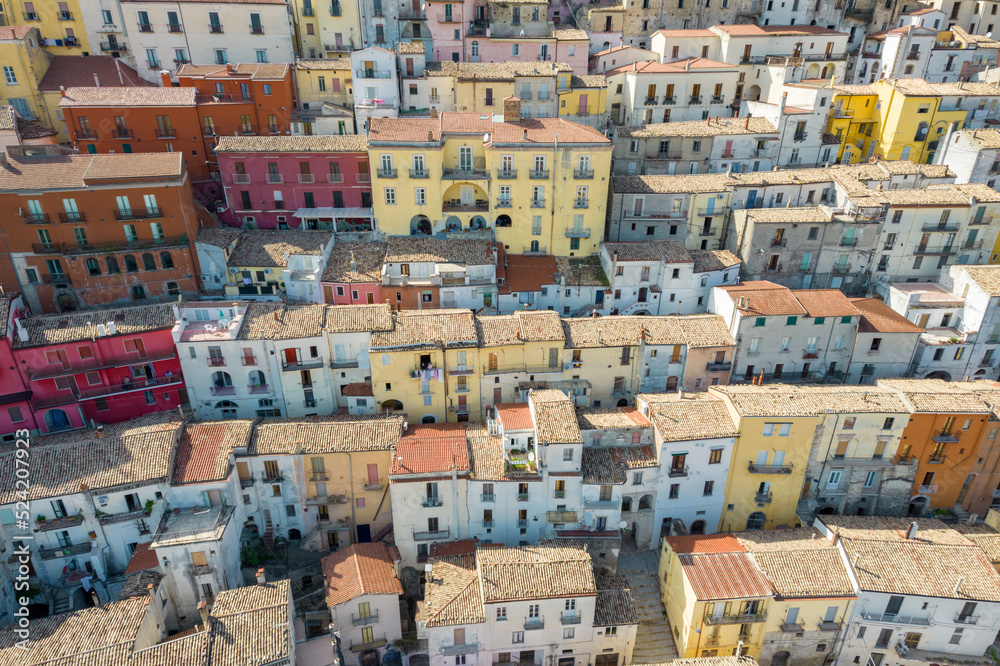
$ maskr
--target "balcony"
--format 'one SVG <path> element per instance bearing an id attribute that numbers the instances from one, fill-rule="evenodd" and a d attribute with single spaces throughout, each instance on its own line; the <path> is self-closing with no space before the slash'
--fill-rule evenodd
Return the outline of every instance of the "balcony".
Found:
<path id="1" fill-rule="evenodd" d="M 793 469 L 793 465 L 758 465 L 751 462 L 748 466 L 748 472 L 752 474 L 791 474 Z"/>
<path id="2" fill-rule="evenodd" d="M 279 184 L 283 183 L 283 175 L 275 173 L 269 173 L 266 177 L 267 183 L 272 184 Z"/>
<path id="3" fill-rule="evenodd" d="M 839 240 L 839 246 L 844 247 L 854 247 L 859 243 L 860 239 L 856 237 L 844 237 Z"/>
<path id="4" fill-rule="evenodd" d="M 544 629 L 545 624 L 544 622 L 544 618 L 539 617 L 535 618 L 526 618 L 523 626 L 526 631 L 535 630 L 539 630 Z"/>
<path id="5" fill-rule="evenodd" d="M 731 370 L 731 362 L 727 361 L 722 362 L 707 362 L 706 368 L 708 372 L 727 372 Z"/>
<path id="6" fill-rule="evenodd" d="M 773 247 L 784 247 L 787 243 L 787 239 L 783 238 L 773 238 L 770 244 L 772 248 Z"/>
<path id="7" fill-rule="evenodd" d="M 92 541 L 79 544 L 74 544 L 52 548 L 41 548 L 37 550 L 42 560 L 49 560 L 58 559 L 88 553 L 92 550 Z"/>
<path id="8" fill-rule="evenodd" d="M 224 357 L 214 356 L 209 356 L 206 360 L 208 366 L 213 367 L 221 367 L 226 365 L 226 360 Z"/>
<path id="9" fill-rule="evenodd" d="M 818 359 L 819 353 L 817 349 L 813 348 L 807 348 L 803 350 L 802 358 L 805 360 L 813 360 Z M 838 272 L 847 272 L 845 271 L 835 271 Z"/>
<path id="10" fill-rule="evenodd" d="M 914 255 L 951 255 L 956 254 L 955 246 L 950 244 L 940 245 L 927 245 L 919 244 L 914 249 Z"/>
<path id="11" fill-rule="evenodd" d="M 255 25 L 251 24 L 249 27 L 250 29 L 250 33 L 254 35 L 264 35 L 264 29 L 262 25 Z"/>
<path id="12" fill-rule="evenodd" d="M 959 441 L 955 433 L 950 431 L 942 430 L 933 435 L 932 439 L 936 443 L 953 444 Z M 930 461 L 931 462 L 943 462 L 944 455 L 942 453 L 936 461 L 934 455 Z"/>
<path id="13" fill-rule="evenodd" d="M 517 179 L 517 169 L 497 169 L 497 179 Z"/>
<path id="14" fill-rule="evenodd" d="M 375 491 L 382 490 L 385 485 L 381 482 L 377 482 L 373 483 L 367 483 L 362 486 L 365 491 Z"/>
<path id="15" fill-rule="evenodd" d="M 884 613 L 871 613 L 862 611 L 861 615 L 864 620 L 874 622 L 894 624 L 904 624 L 926 626 L 932 626 L 932 619 L 930 615 L 908 616 Z"/>
<path id="16" fill-rule="evenodd" d="M 684 466 L 674 467 L 669 468 L 668 475 L 670 478 L 674 478 L 687 477 L 689 473 L 689 467 L 685 465 Z"/>
<path id="17" fill-rule="evenodd" d="M 282 361 L 282 371 L 287 372 L 306 370 L 318 369 L 323 367 L 324 363 L 323 358 L 316 358 L 316 359 L 289 361 Z"/>
<path id="18" fill-rule="evenodd" d="M 59 286 L 64 286 L 72 284 L 72 280 L 67 275 L 59 273 L 60 274 L 47 274 L 42 276 L 43 280 L 43 283 Z"/>
<path id="19" fill-rule="evenodd" d="M 376 171 L 378 178 L 383 178 L 392 179 L 397 178 L 397 170 L 393 168 L 381 168 Z"/>
<path id="20" fill-rule="evenodd" d="M 80 128 L 74 130 L 78 139 L 97 139 L 97 132 L 89 128 Z"/>
<path id="21" fill-rule="evenodd" d="M 803 632 L 805 629 L 804 625 L 799 623 L 782 623 L 780 626 L 780 631 L 784 633 L 796 633 Z"/>
<path id="22" fill-rule="evenodd" d="M 644 105 L 649 106 L 657 105 L 658 103 L 658 97 L 647 97 L 644 101 Z"/>
<path id="23" fill-rule="evenodd" d="M 947 223 L 943 224 L 939 222 L 934 222 L 922 225 L 921 230 L 925 232 L 957 232 L 961 226 L 956 223 Z"/>
<path id="24" fill-rule="evenodd" d="M 767 504 L 771 503 L 774 495 L 770 492 L 759 492 L 755 494 L 755 502 L 759 504 Z"/>
<path id="25" fill-rule="evenodd" d="M 364 652 L 370 650 L 376 650 L 387 645 L 387 639 L 384 637 L 367 642 L 357 641 L 358 642 L 352 641 L 350 645 L 350 652 Z"/>
<path id="26" fill-rule="evenodd" d="M 589 238 L 591 235 L 591 229 L 582 227 L 567 227 L 565 233 L 566 238 Z"/>
<path id="27" fill-rule="evenodd" d="M 99 522 L 102 524 L 113 524 L 135 520 L 140 520 L 145 519 L 149 515 L 144 508 L 124 512 L 111 514 L 98 515 Z"/>
<path id="28" fill-rule="evenodd" d="M 392 78 L 392 74 L 390 70 L 363 69 L 359 69 L 354 71 L 356 79 L 383 79 L 387 80 Z"/>
<path id="29" fill-rule="evenodd" d="M 420 169 L 410 169 L 409 174 L 410 178 L 415 179 L 429 179 L 429 170 L 422 168 Z"/>
<path id="30" fill-rule="evenodd" d="M 711 103 L 714 104 L 723 104 L 726 102 L 725 101 L 723 96 L 719 96 L 713 95 L 711 99 Z"/>
<path id="31" fill-rule="evenodd" d="M 817 628 L 821 631 L 828 632 L 835 631 L 839 631 L 842 627 L 843 623 L 838 621 L 823 621 L 818 623 Z"/>
<path id="32" fill-rule="evenodd" d="M 517 494 L 516 499 L 519 502 L 525 502 L 529 501 L 530 498 L 528 493 L 521 493 Z"/>
<path id="33" fill-rule="evenodd" d="M 499 199 L 494 206 L 497 208 L 508 208 L 512 207 L 512 203 L 510 199 Z"/>
<path id="34" fill-rule="evenodd" d="M 210 24 L 209 29 L 211 34 L 223 34 L 223 26 L 220 24 Z"/>
<path id="35" fill-rule="evenodd" d="M 481 502 L 495 502 L 495 494 L 491 493 L 482 493 L 481 496 Z"/>
<path id="36" fill-rule="evenodd" d="M 762 613 L 746 613 L 744 614 L 735 614 L 714 616 L 706 615 L 704 619 L 704 623 L 710 625 L 733 624 L 743 624 L 760 623 L 766 621 L 766 614 Z"/>
<path id="37" fill-rule="evenodd" d="M 39 521 L 36 524 L 36 531 L 41 532 L 50 531 L 60 529 L 66 529 L 78 526 L 83 523 L 83 518 L 82 513 L 74 516 L 67 516 L 51 520 Z"/>
<path id="38" fill-rule="evenodd" d="M 118 42 L 113 43 L 105 42 L 100 42 L 100 50 L 103 52 L 116 52 L 127 51 L 127 47 L 123 44 Z M 141 32 L 141 25 L 140 30 Z"/>
<path id="39" fill-rule="evenodd" d="M 906 55 L 906 60 L 911 61 L 915 61 L 920 59 L 920 53 L 918 52 L 911 52 Z"/>
<path id="40" fill-rule="evenodd" d="M 492 520 L 488 520 L 484 519 L 482 522 L 483 527 L 486 528 L 492 528 L 495 526 L 495 522 Z"/>
<path id="41" fill-rule="evenodd" d="M 64 213 L 59 213 L 58 216 L 61 222 L 66 223 L 81 223 L 86 222 L 86 218 L 84 214 L 80 212 L 68 212 Z"/>
<path id="42" fill-rule="evenodd" d="M 247 389 L 249 394 L 266 394 L 270 393 L 270 389 L 269 385 L 265 384 L 251 384 L 253 385 L 248 385 Z"/>
<path id="43" fill-rule="evenodd" d="M 225 103 L 248 103 L 254 100 L 250 97 L 243 97 L 242 95 L 222 94 L 213 94 L 211 95 L 196 95 L 195 98 L 196 104 Z"/>
<path id="44" fill-rule="evenodd" d="M 421 502 L 421 506 L 425 508 L 437 507 L 441 507 L 443 504 L 443 500 L 439 497 L 428 497 Z"/>
<path id="45" fill-rule="evenodd" d="M 528 522 L 527 519 L 517 519 L 517 526 L 520 528 L 527 527 Z"/>
<path id="46" fill-rule="evenodd" d="M 32 381 L 63 376 L 69 376 L 75 374 L 116 367 L 121 367 L 141 363 L 148 363 L 176 358 L 175 350 L 171 350 L 140 356 L 134 354 L 82 361 L 34 369 L 27 369 L 28 379 Z"/>
<path id="47" fill-rule="evenodd" d="M 970 240 L 962 242 L 961 249 L 966 250 L 977 250 L 983 248 L 983 240 Z"/>
<path id="48" fill-rule="evenodd" d="M 298 182 L 304 184 L 310 184 L 315 182 L 315 177 L 311 174 L 300 173 L 298 176 Z"/>
<path id="49" fill-rule="evenodd" d="M 675 105 L 676 103 L 676 97 L 670 96 L 665 96 L 663 99 L 663 104 L 666 105 Z"/>
<path id="50" fill-rule="evenodd" d="M 39 21 L 40 19 L 36 12 L 23 12 L 23 17 L 25 21 Z"/>
<path id="51" fill-rule="evenodd" d="M 594 170 L 585 170 L 575 169 L 574 172 L 574 179 L 582 179 L 589 180 L 593 179 L 594 175 Z"/>
<path id="52" fill-rule="evenodd" d="M 235 395 L 235 386 L 213 386 L 210 390 L 212 396 L 228 396 Z"/>
<path id="53" fill-rule="evenodd" d="M 977 615 L 964 615 L 960 614 L 956 616 L 955 621 L 956 624 L 971 625 L 978 625 L 981 618 L 981 616 Z"/>
<path id="54" fill-rule="evenodd" d="M 529 179 L 543 180 L 549 178 L 549 170 L 545 169 L 533 169 L 529 171 Z"/>
<path id="55" fill-rule="evenodd" d="M 327 183 L 344 183 L 344 176 L 339 173 L 328 173 L 327 176 Z"/>
<path id="56" fill-rule="evenodd" d="M 114 128 L 111 132 L 113 138 L 118 139 L 130 139 L 134 137 L 134 134 L 132 130 L 125 128 Z"/>
<path id="57" fill-rule="evenodd" d="M 366 616 L 356 616 L 352 614 L 352 622 L 353 626 L 365 626 L 379 622 L 378 621 L 378 612 L 377 609 L 374 613 Z"/>
<path id="58" fill-rule="evenodd" d="M 589 199 L 584 199 L 579 198 L 574 200 L 574 209 L 585 209 L 589 208 Z"/>
<path id="59" fill-rule="evenodd" d="M 578 625 L 582 623 L 582 615 L 579 613 L 561 613 L 560 620 L 561 625 Z"/>
<path id="60" fill-rule="evenodd" d="M 118 209 L 114 211 L 115 219 L 119 221 L 132 221 L 144 219 L 154 219 L 163 217 L 161 208 L 138 208 L 127 210 Z"/>
<path id="61" fill-rule="evenodd" d="M 532 199 L 530 204 L 531 208 L 545 208 L 545 203 L 544 199 Z"/>
<path id="62" fill-rule="evenodd" d="M 447 168 L 443 169 L 442 176 L 443 179 L 458 179 L 473 180 L 490 179 L 489 171 L 484 169 L 476 169 L 469 167 L 460 167 L 458 168 Z"/>
<path id="63" fill-rule="evenodd" d="M 173 33 L 182 33 L 182 28 L 180 24 L 168 24 L 168 32 Z"/>
<path id="64" fill-rule="evenodd" d="M 41 213 L 24 213 L 22 216 L 23 221 L 28 224 L 50 224 L 51 222 L 49 214 Z"/>
<path id="65" fill-rule="evenodd" d="M 938 489 L 938 484 L 932 484 L 928 485 L 917 485 L 917 493 L 919 494 L 932 495 L 937 493 Z"/>
<path id="66" fill-rule="evenodd" d="M 437 531 L 413 531 L 413 537 L 414 541 L 446 540 L 449 538 L 449 530 L 439 530 Z"/>
<path id="67" fill-rule="evenodd" d="M 457 644 L 449 646 L 442 646 L 442 654 L 445 656 L 451 656 L 475 654 L 478 653 L 478 643 L 471 643 L 467 644 Z"/>
<path id="68" fill-rule="evenodd" d="M 330 15 L 333 17 L 340 17 L 342 14 L 342 9 L 339 3 L 332 3 L 330 9 Z M 338 43 L 337 47 L 342 47 L 342 45 Z M 341 50 L 341 48 L 337 48 L 336 50 Z M 335 50 L 328 48 L 327 50 Z"/>
<path id="69" fill-rule="evenodd" d="M 93 244 L 87 243 L 74 245 L 56 244 L 64 254 L 93 254 L 103 252 L 134 249 L 141 249 L 157 247 L 184 246 L 188 244 L 188 238 L 183 237 L 167 237 L 156 239 L 125 241 L 105 241 Z"/>

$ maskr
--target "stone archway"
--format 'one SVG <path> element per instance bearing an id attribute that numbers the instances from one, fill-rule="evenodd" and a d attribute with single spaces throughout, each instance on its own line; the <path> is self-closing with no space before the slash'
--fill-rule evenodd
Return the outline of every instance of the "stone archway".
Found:
<path id="1" fill-rule="evenodd" d="M 918 496 L 911 499 L 906 516 L 913 517 L 920 517 L 925 515 L 929 507 L 930 499 L 924 496 Z"/>
<path id="2" fill-rule="evenodd" d="M 771 666 L 785 666 L 789 663 L 790 657 L 790 653 L 787 651 L 782 651 L 775 654 L 772 658 L 770 662 Z"/>
<path id="3" fill-rule="evenodd" d="M 951 376 L 949 372 L 943 371 L 935 371 L 926 375 L 925 378 L 930 379 L 941 379 L 945 381 L 951 381 Z"/>
<path id="4" fill-rule="evenodd" d="M 410 227 L 410 235 L 430 235 L 432 232 L 432 227 L 430 219 L 424 215 L 417 215 L 411 218 Z"/>
<path id="5" fill-rule="evenodd" d="M 690 530 L 690 535 L 705 535 L 706 522 L 703 520 L 697 520 L 692 523 Z"/>

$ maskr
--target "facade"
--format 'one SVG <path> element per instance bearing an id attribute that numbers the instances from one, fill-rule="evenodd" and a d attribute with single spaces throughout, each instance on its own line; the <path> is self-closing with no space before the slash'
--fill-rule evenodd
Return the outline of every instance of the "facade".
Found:
<path id="1" fill-rule="evenodd" d="M 252 229 L 293 228 L 351 233 L 372 230 L 370 175 L 366 141 L 363 136 L 351 135 L 335 136 L 221 136 L 215 148 L 227 206 L 219 215 L 225 224 Z"/>
<path id="2" fill-rule="evenodd" d="M 417 309 L 458 308 L 475 310 L 495 307 L 497 302 L 497 249 L 494 242 L 487 240 L 389 237 L 381 275 L 382 289 L 394 309 Z"/>
<path id="3" fill-rule="evenodd" d="M 360 10 L 358 5 L 340 1 L 331 2 L 329 7 L 307 0 L 290 3 L 295 34 L 295 53 L 301 57 L 312 59 L 323 59 L 346 55 L 351 51 L 362 47 L 362 38 Z"/>
<path id="4" fill-rule="evenodd" d="M 43 316 L 14 316 L 11 337 L 14 357 L 23 374 L 26 388 L 31 393 L 30 404 L 38 427 L 46 433 L 89 426 L 91 422 L 107 423 L 127 420 L 152 412 L 177 410 L 186 400 L 186 389 L 180 363 L 169 332 L 174 320 L 171 306 L 163 304 L 127 307 Z"/>
<path id="5" fill-rule="evenodd" d="M 353 109 L 353 76 L 350 58 L 297 59 L 294 65 L 294 73 L 296 84 L 296 107 L 292 114 L 292 135 L 310 135 L 353 134 L 357 132 Z M 349 48 L 341 43 L 345 51 Z"/>
<path id="6" fill-rule="evenodd" d="M 854 350 L 848 367 L 846 384 L 869 384 L 882 377 L 902 377 L 911 371 L 911 363 L 924 330 L 893 310 L 890 306 L 876 298 L 857 298 L 849 300 L 861 313 Z"/>
<path id="7" fill-rule="evenodd" d="M 237 238 L 227 258 L 228 281 L 224 288 L 227 295 L 249 298 L 259 297 L 265 300 L 277 300 L 284 297 L 292 300 L 310 302 L 322 302 L 321 280 L 334 243 L 333 231 L 297 231 L 285 230 L 278 234 L 273 231 L 247 231 Z"/>
<path id="8" fill-rule="evenodd" d="M 949 169 L 955 173 L 957 183 L 977 182 L 984 183 L 991 187 L 995 187 L 997 175 L 1000 171 L 1000 151 L 1000 131 L 988 129 L 954 131 L 942 145 L 935 160 L 939 163 L 947 165 Z"/>
<path id="9" fill-rule="evenodd" d="M 361 134 L 370 128 L 370 123 L 373 118 L 398 118 L 400 109 L 399 82 L 395 52 L 379 46 L 371 46 L 351 53 L 350 58 L 354 87 L 353 99 L 357 130 Z"/>
<path id="10" fill-rule="evenodd" d="M 595 253 L 603 231 L 607 198 L 607 174 L 610 157 L 610 143 L 598 130 L 561 119 L 521 119 L 519 98 L 504 99 L 504 115 L 485 119 L 475 114 L 442 113 L 438 119 L 376 119 L 368 135 L 369 153 L 376 162 L 373 182 L 374 212 L 382 233 L 399 236 L 428 235 L 443 232 L 469 234 L 479 238 L 485 229 L 511 253 L 551 254 L 557 256 L 585 256 Z M 408 219 L 394 212 L 401 207 L 416 213 Z"/>
<path id="11" fill-rule="evenodd" d="M 287 3 L 277 0 L 228 3 L 222 8 L 200 0 L 185 0 L 174 7 L 167 8 L 159 2 L 143 0 L 125 0 L 120 9 L 121 31 L 126 37 L 127 49 L 123 46 L 110 52 L 131 54 L 132 64 L 144 78 L 157 82 L 163 70 L 177 76 L 182 66 L 188 63 L 199 65 L 237 63 L 290 63 L 294 61 L 294 41 Z"/>
<path id="12" fill-rule="evenodd" d="M 38 84 L 41 80 L 53 56 L 43 48 L 40 29 L 31 25 L 17 25 L 3 24 L 11 27 L 0 27 L 0 57 L 8 69 L 4 71 L 4 77 L 0 84 L 0 104 L 13 107 L 23 119 L 41 119 L 48 124 L 51 120 L 47 116 Z"/>
<path id="13" fill-rule="evenodd" d="M 694 57 L 667 63 L 651 62 L 636 62 L 606 72 L 609 89 L 613 91 L 609 98 L 612 122 L 630 126 L 677 121 L 694 121 L 731 115 L 730 105 L 738 93 L 739 67 L 702 57 Z"/>

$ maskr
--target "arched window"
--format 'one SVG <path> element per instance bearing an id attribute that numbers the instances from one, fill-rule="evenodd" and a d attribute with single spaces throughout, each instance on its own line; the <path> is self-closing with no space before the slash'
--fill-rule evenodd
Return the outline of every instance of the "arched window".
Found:
<path id="1" fill-rule="evenodd" d="M 66 412 L 60 409 L 52 409 L 45 413 L 43 419 L 48 432 L 66 429 L 72 426 L 68 418 Z"/>
<path id="2" fill-rule="evenodd" d="M 162 268 L 167 269 L 173 268 L 174 265 L 171 254 L 169 252 L 163 251 L 160 255 L 160 259 Z"/>
<path id="3" fill-rule="evenodd" d="M 224 371 L 217 371 L 212 374 L 212 381 L 213 387 L 217 392 L 221 389 L 233 388 L 233 383 L 230 374 Z"/>
<path id="4" fill-rule="evenodd" d="M 747 521 L 746 530 L 756 530 L 763 529 L 766 517 L 764 513 L 759 511 L 750 514 Z"/>
<path id="5" fill-rule="evenodd" d="M 90 276 L 101 276 L 101 270 L 97 259 L 93 258 L 88 258 L 86 261 L 86 265 L 88 272 Z"/>
<path id="6" fill-rule="evenodd" d="M 538 252 L 540 248 L 539 242 L 536 240 L 532 241 L 531 240 L 530 248 L 531 252 Z"/>
<path id="7" fill-rule="evenodd" d="M 138 265 L 134 256 L 130 255 L 125 255 L 123 258 L 124 263 L 126 272 L 138 272 Z"/>
<path id="8" fill-rule="evenodd" d="M 106 258 L 106 262 L 107 272 L 110 274 L 120 274 L 121 272 L 120 267 L 118 261 L 115 257 L 110 256 Z"/>
<path id="9" fill-rule="evenodd" d="M 261 387 L 266 390 L 267 384 L 266 376 L 259 370 L 252 370 L 248 376 L 251 392 L 254 388 Z"/>
<path id="10" fill-rule="evenodd" d="M 157 268 L 154 257 L 151 253 L 143 253 L 142 257 L 143 265 L 144 270 L 150 271 L 152 270 L 156 270 Z"/>
<path id="11" fill-rule="evenodd" d="M 238 404 L 232 401 L 227 400 L 216 403 L 215 409 L 221 411 L 221 418 L 236 418 L 237 414 Z"/>
<path id="12" fill-rule="evenodd" d="M 679 381 L 677 376 L 671 376 L 667 378 L 666 387 L 666 392 L 676 392 L 678 387 L 678 381 Z"/>
<path id="13" fill-rule="evenodd" d="M 929 128 L 929 125 L 925 120 L 919 123 L 918 127 L 914 136 L 914 141 L 921 141 L 926 140 Z"/>

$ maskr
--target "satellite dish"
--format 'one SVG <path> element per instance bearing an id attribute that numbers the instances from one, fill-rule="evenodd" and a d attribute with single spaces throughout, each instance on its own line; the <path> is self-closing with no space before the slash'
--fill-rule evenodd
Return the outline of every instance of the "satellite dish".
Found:
<path id="1" fill-rule="evenodd" d="M 626 528 L 628 524 L 627 521 L 623 520 L 621 522 L 620 520 L 619 527 L 620 529 L 624 529 Z"/>
<path id="2" fill-rule="evenodd" d="M 532 462 L 536 461 L 535 460 L 535 455 L 533 451 L 529 451 L 527 455 L 528 460 Z"/>
<path id="3" fill-rule="evenodd" d="M 588 511 L 584 513 L 584 524 L 588 526 L 588 527 L 594 522 L 594 518 L 592 513 Z"/>

